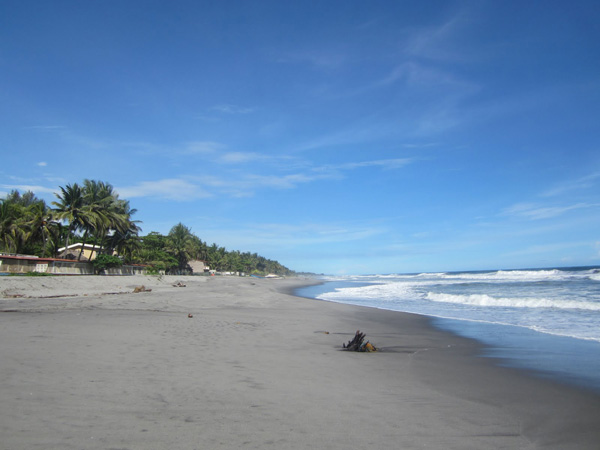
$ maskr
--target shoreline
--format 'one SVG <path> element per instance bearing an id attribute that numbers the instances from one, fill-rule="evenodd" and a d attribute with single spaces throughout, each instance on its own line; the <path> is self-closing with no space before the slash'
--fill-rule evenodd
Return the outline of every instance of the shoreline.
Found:
<path id="1" fill-rule="evenodd" d="M 431 326 L 461 337 L 477 341 L 482 347 L 480 357 L 491 359 L 496 365 L 509 367 L 525 371 L 532 376 L 541 379 L 548 379 L 578 389 L 590 390 L 594 395 L 600 395 L 600 341 L 584 339 L 573 336 L 548 333 L 525 326 L 481 320 L 464 319 L 431 314 L 392 309 L 377 305 L 362 304 L 362 306 L 386 311 L 411 313 L 430 318 Z M 362 302 L 349 303 L 335 300 L 323 300 L 317 297 L 324 292 L 329 292 L 340 287 L 348 287 L 336 281 L 325 281 L 319 286 L 308 286 L 297 293 L 302 297 L 343 304 L 358 305 Z M 351 287 L 374 285 L 374 283 L 360 283 L 352 282 Z M 332 284 L 331 290 L 323 286 L 327 284 Z"/>
<path id="2" fill-rule="evenodd" d="M 4 438 L 0 448 L 210 448 L 218 445 L 224 448 L 388 448 L 415 448 L 498 449 L 502 448 L 595 449 L 600 442 L 600 396 L 533 377 L 519 369 L 501 368 L 488 359 L 476 356 L 484 347 L 475 341 L 434 328 L 429 317 L 293 296 L 294 289 L 321 281 L 312 279 L 270 280 L 228 277 L 164 277 L 162 281 L 147 277 L 131 276 L 115 278 L 69 279 L 55 285 L 46 278 L 18 278 L 26 283 L 0 281 L 0 337 L 1 341 L 0 434 Z M 349 353 L 340 350 L 358 328 L 382 351 L 372 354 Z M 62 289 L 59 294 L 79 292 L 77 296 L 58 298 L 6 298 L 3 292 L 45 294 Z M 132 287 L 145 284 L 153 291 L 133 294 Z M 102 291 L 122 291 L 122 295 L 102 295 Z M 187 287 L 173 286 L 180 281 Z"/>

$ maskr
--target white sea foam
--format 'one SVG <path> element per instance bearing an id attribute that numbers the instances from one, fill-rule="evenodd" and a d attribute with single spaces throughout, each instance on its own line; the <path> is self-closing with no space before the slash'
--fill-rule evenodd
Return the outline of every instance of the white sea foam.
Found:
<path id="1" fill-rule="evenodd" d="M 600 311 L 600 303 L 559 299 L 535 298 L 536 297 L 520 298 L 495 297 L 485 294 L 456 295 L 454 294 L 427 292 L 426 299 L 437 302 L 461 304 L 465 305 L 487 307 L 533 308 L 577 309 L 581 310 Z"/>
<path id="2" fill-rule="evenodd" d="M 600 268 L 575 268 L 571 269 L 511 270 L 451 273 L 442 272 L 432 273 L 377 275 L 354 277 L 336 277 L 337 282 L 346 282 L 333 291 L 325 292 L 317 297 L 325 300 L 428 315 L 430 316 L 508 324 L 529 328 L 548 333 L 585 339 L 600 340 Z"/>
<path id="3" fill-rule="evenodd" d="M 558 280 L 568 278 L 574 276 L 571 272 L 554 269 L 549 270 L 521 270 L 507 271 L 503 270 L 490 272 L 449 273 L 421 274 L 417 277 L 434 279 L 439 278 L 445 280 L 479 281 L 494 282 L 502 282 L 511 281 L 516 282 L 520 281 L 525 282 Z"/>
<path id="4" fill-rule="evenodd" d="M 386 284 L 382 283 L 365 286 L 340 288 L 334 291 L 325 293 L 320 295 L 319 298 L 326 300 L 347 299 L 351 299 L 355 298 L 377 300 L 395 299 L 412 294 L 412 285 L 407 283 L 400 283 L 399 282 Z"/>

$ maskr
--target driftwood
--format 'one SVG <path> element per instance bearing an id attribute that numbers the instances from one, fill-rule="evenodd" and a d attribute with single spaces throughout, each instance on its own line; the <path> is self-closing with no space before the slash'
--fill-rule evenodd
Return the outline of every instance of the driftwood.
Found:
<path id="1" fill-rule="evenodd" d="M 139 286 L 137 286 L 135 287 L 133 292 L 136 293 L 147 292 L 151 292 L 152 289 L 149 289 L 147 288 L 143 285 Z"/>
<path id="2" fill-rule="evenodd" d="M 365 352 L 372 352 L 377 351 L 376 347 L 368 341 L 364 342 L 366 335 L 358 330 L 357 331 L 353 339 L 347 342 L 347 344 L 343 344 L 343 348 L 348 351 Z"/>

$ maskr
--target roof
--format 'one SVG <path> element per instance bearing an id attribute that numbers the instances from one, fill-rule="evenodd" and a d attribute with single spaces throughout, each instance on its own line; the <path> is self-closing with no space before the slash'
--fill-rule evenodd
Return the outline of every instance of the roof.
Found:
<path id="1" fill-rule="evenodd" d="M 101 246 L 89 244 L 75 243 L 76 244 L 72 244 L 67 247 L 63 247 L 58 249 L 59 252 L 66 251 L 64 250 L 71 249 L 78 249 L 82 247 L 83 245 L 84 249 L 87 249 L 99 251 L 104 249 Z"/>
<path id="2" fill-rule="evenodd" d="M 38 257 L 30 255 L 4 255 L 0 254 L 0 259 L 18 260 L 29 261 L 34 261 L 42 263 L 46 262 L 57 261 L 69 261 L 78 262 L 75 260 L 68 260 L 64 259 L 52 258 Z"/>

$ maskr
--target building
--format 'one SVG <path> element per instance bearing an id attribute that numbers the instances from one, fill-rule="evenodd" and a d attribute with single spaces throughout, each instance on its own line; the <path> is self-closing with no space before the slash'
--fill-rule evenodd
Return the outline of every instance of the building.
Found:
<path id="1" fill-rule="evenodd" d="M 92 264 L 85 262 L 79 262 L 75 260 L 70 260 L 50 258 L 42 258 L 34 256 L 20 255 L 0 255 L 0 273 L 5 273 L 22 274 L 31 272 L 59 274 L 93 274 L 94 270 Z"/>
<path id="2" fill-rule="evenodd" d="M 85 261 L 90 261 L 96 258 L 97 254 L 102 252 L 103 248 L 99 246 L 95 246 L 91 244 L 76 243 L 63 248 L 58 249 L 58 257 L 60 258 Z M 83 247 L 83 251 L 81 255 L 81 260 L 79 257 Z"/>
<path id="3" fill-rule="evenodd" d="M 209 272 L 209 267 L 207 262 L 206 261 L 198 260 L 189 260 L 188 264 L 192 270 L 192 273 L 198 274 L 201 273 Z"/>
<path id="4" fill-rule="evenodd" d="M 92 263 L 88 261 L 82 261 L 40 257 L 24 255 L 10 255 L 0 254 L 0 274 L 24 274 L 32 272 L 61 275 L 94 275 L 94 268 Z M 144 265 L 122 265 L 124 266 L 114 268 L 106 269 L 105 275 L 128 275 L 145 274 L 148 267 Z"/>

